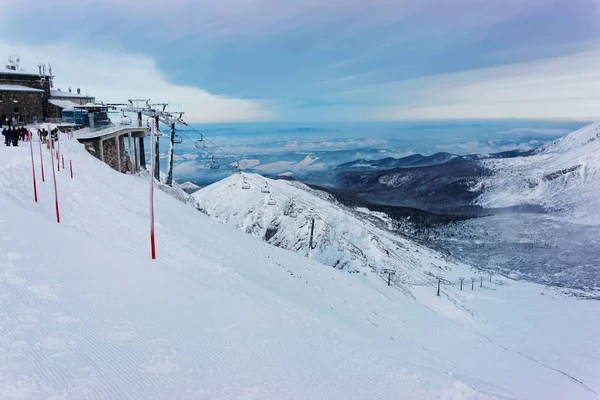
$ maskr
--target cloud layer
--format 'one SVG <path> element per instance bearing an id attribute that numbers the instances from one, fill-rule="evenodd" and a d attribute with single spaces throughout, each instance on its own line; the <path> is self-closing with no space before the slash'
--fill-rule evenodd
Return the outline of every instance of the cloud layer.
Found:
<path id="1" fill-rule="evenodd" d="M 185 119 L 191 122 L 212 122 L 268 120 L 272 115 L 267 102 L 246 100 L 211 94 L 204 90 L 195 87 L 169 83 L 151 58 L 141 55 L 82 49 L 76 49 L 67 45 L 48 45 L 42 46 L 10 45 L 0 42 L 0 54 L 18 54 L 23 62 L 22 69 L 37 72 L 37 62 L 48 61 L 52 66 L 55 76 L 55 87 L 66 91 L 68 87 L 80 87 L 85 92 L 105 102 L 120 103 L 125 102 L 129 99 L 150 99 L 154 102 L 169 102 L 171 110 L 186 110 Z"/>
<path id="2" fill-rule="evenodd" d="M 524 118 L 573 119 L 588 120 L 600 117 L 600 48 L 554 59 L 445 75 L 404 82 L 395 85 L 396 92 L 413 99 L 409 104 L 405 102 L 387 109 L 379 114 L 378 118 L 391 120 L 404 119 L 439 118 L 443 119 L 462 118 Z M 372 90 L 386 91 L 390 88 L 373 87 Z"/>
<path id="3" fill-rule="evenodd" d="M 461 118 L 553 117 L 576 118 L 599 117 L 593 91 L 583 88 L 598 81 L 596 72 L 600 35 L 599 0 L 454 0 L 450 1 L 426 0 L 307 0 L 299 2 L 272 0 L 173 0 L 168 3 L 157 0 L 51 0 L 29 0 L 26 7 L 16 1 L 0 0 L 0 51 L 10 45 L 23 59 L 35 64 L 43 57 L 54 64 L 60 85 L 87 85 L 100 98 L 112 101 L 114 97 L 149 97 L 179 103 L 193 121 L 252 120 L 343 120 Z"/>

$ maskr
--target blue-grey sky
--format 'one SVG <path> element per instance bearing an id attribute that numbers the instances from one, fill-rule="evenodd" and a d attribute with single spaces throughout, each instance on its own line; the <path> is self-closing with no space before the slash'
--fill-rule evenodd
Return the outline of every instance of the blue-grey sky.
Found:
<path id="1" fill-rule="evenodd" d="M 167 100 L 187 111 L 190 119 L 199 121 L 256 120 L 370 120 L 448 118 L 576 118 L 599 117 L 600 21 L 600 0 L 305 0 L 299 2 L 268 0 L 171 0 L 126 0 L 28 0 L 26 5 L 16 1 L 0 0 L 0 54 L 19 53 L 25 67 L 34 68 L 41 61 L 52 63 L 58 86 L 85 86 L 100 98 L 111 101 L 150 96 L 156 101 Z"/>

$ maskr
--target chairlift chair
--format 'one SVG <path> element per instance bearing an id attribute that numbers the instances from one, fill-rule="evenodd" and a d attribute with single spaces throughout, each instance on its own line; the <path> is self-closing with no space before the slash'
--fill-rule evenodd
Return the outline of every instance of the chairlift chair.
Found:
<path id="1" fill-rule="evenodd" d="M 162 132 L 157 126 L 157 137 L 165 137 L 170 138 L 170 134 L 169 134 Z"/>
<path id="2" fill-rule="evenodd" d="M 120 125 L 130 125 L 132 124 L 132 120 L 131 117 L 130 117 L 123 112 L 121 117 L 121 121 Z"/>
<path id="3" fill-rule="evenodd" d="M 268 206 L 269 205 L 274 205 L 276 204 L 275 199 L 273 199 L 271 194 L 269 194 Z"/>
<path id="4" fill-rule="evenodd" d="M 210 165 L 210 169 L 219 169 L 219 164 L 216 160 L 214 156 L 212 156 Z"/>
<path id="5" fill-rule="evenodd" d="M 250 189 L 250 183 L 248 182 L 246 177 L 243 178 L 242 189 L 246 190 Z"/>
<path id="6" fill-rule="evenodd" d="M 206 147 L 205 141 L 204 140 L 202 136 L 201 139 L 195 141 L 195 147 L 201 149 L 205 149 Z"/>
<path id="7" fill-rule="evenodd" d="M 265 186 L 261 188 L 261 192 L 264 193 L 270 193 L 270 191 L 268 187 L 268 183 L 265 183 Z"/>
<path id="8" fill-rule="evenodd" d="M 182 137 L 178 135 L 174 135 L 173 143 L 176 144 L 181 144 L 183 141 Z"/>
<path id="9" fill-rule="evenodd" d="M 295 209 L 295 203 L 293 199 L 291 199 L 289 207 L 290 210 L 288 215 L 292 218 L 297 218 L 297 213 Z"/>

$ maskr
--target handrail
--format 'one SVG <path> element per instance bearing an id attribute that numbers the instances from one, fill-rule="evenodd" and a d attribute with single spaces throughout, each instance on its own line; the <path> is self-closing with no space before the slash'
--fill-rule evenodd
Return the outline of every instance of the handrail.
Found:
<path id="1" fill-rule="evenodd" d="M 112 122 L 108 125 L 106 125 L 98 128 L 92 129 L 88 126 L 87 127 L 83 127 L 72 132 L 76 135 L 80 134 L 84 135 L 89 134 L 94 134 L 94 136 L 103 136 L 105 131 L 108 131 L 113 130 L 118 127 L 116 127 Z"/>
<path id="2" fill-rule="evenodd" d="M 56 124 L 59 123 L 64 122 L 62 118 L 44 118 L 46 119 L 42 122 L 45 123 L 52 123 Z"/>
<path id="3" fill-rule="evenodd" d="M 102 125 L 99 127 L 90 128 L 90 132 L 96 132 L 94 133 L 101 131 L 110 129 L 116 126 L 111 122 L 107 125 Z"/>

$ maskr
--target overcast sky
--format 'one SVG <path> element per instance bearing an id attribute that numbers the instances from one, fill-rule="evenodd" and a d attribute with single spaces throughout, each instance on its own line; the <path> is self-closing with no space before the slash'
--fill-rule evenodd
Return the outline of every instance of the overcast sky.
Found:
<path id="1" fill-rule="evenodd" d="M 245 121 L 249 120 L 326 121 L 458 118 L 600 118 L 600 0 L 279 0 L 124 0 L 29 0 L 25 2 L 0 0 L 0 57 L 16 52 L 21 58 L 23 67 L 36 71 L 38 62 L 52 63 L 57 88 L 79 87 L 101 100 L 114 102 L 149 97 L 155 102 L 170 102 L 171 108 L 185 110 L 189 121 Z"/>

